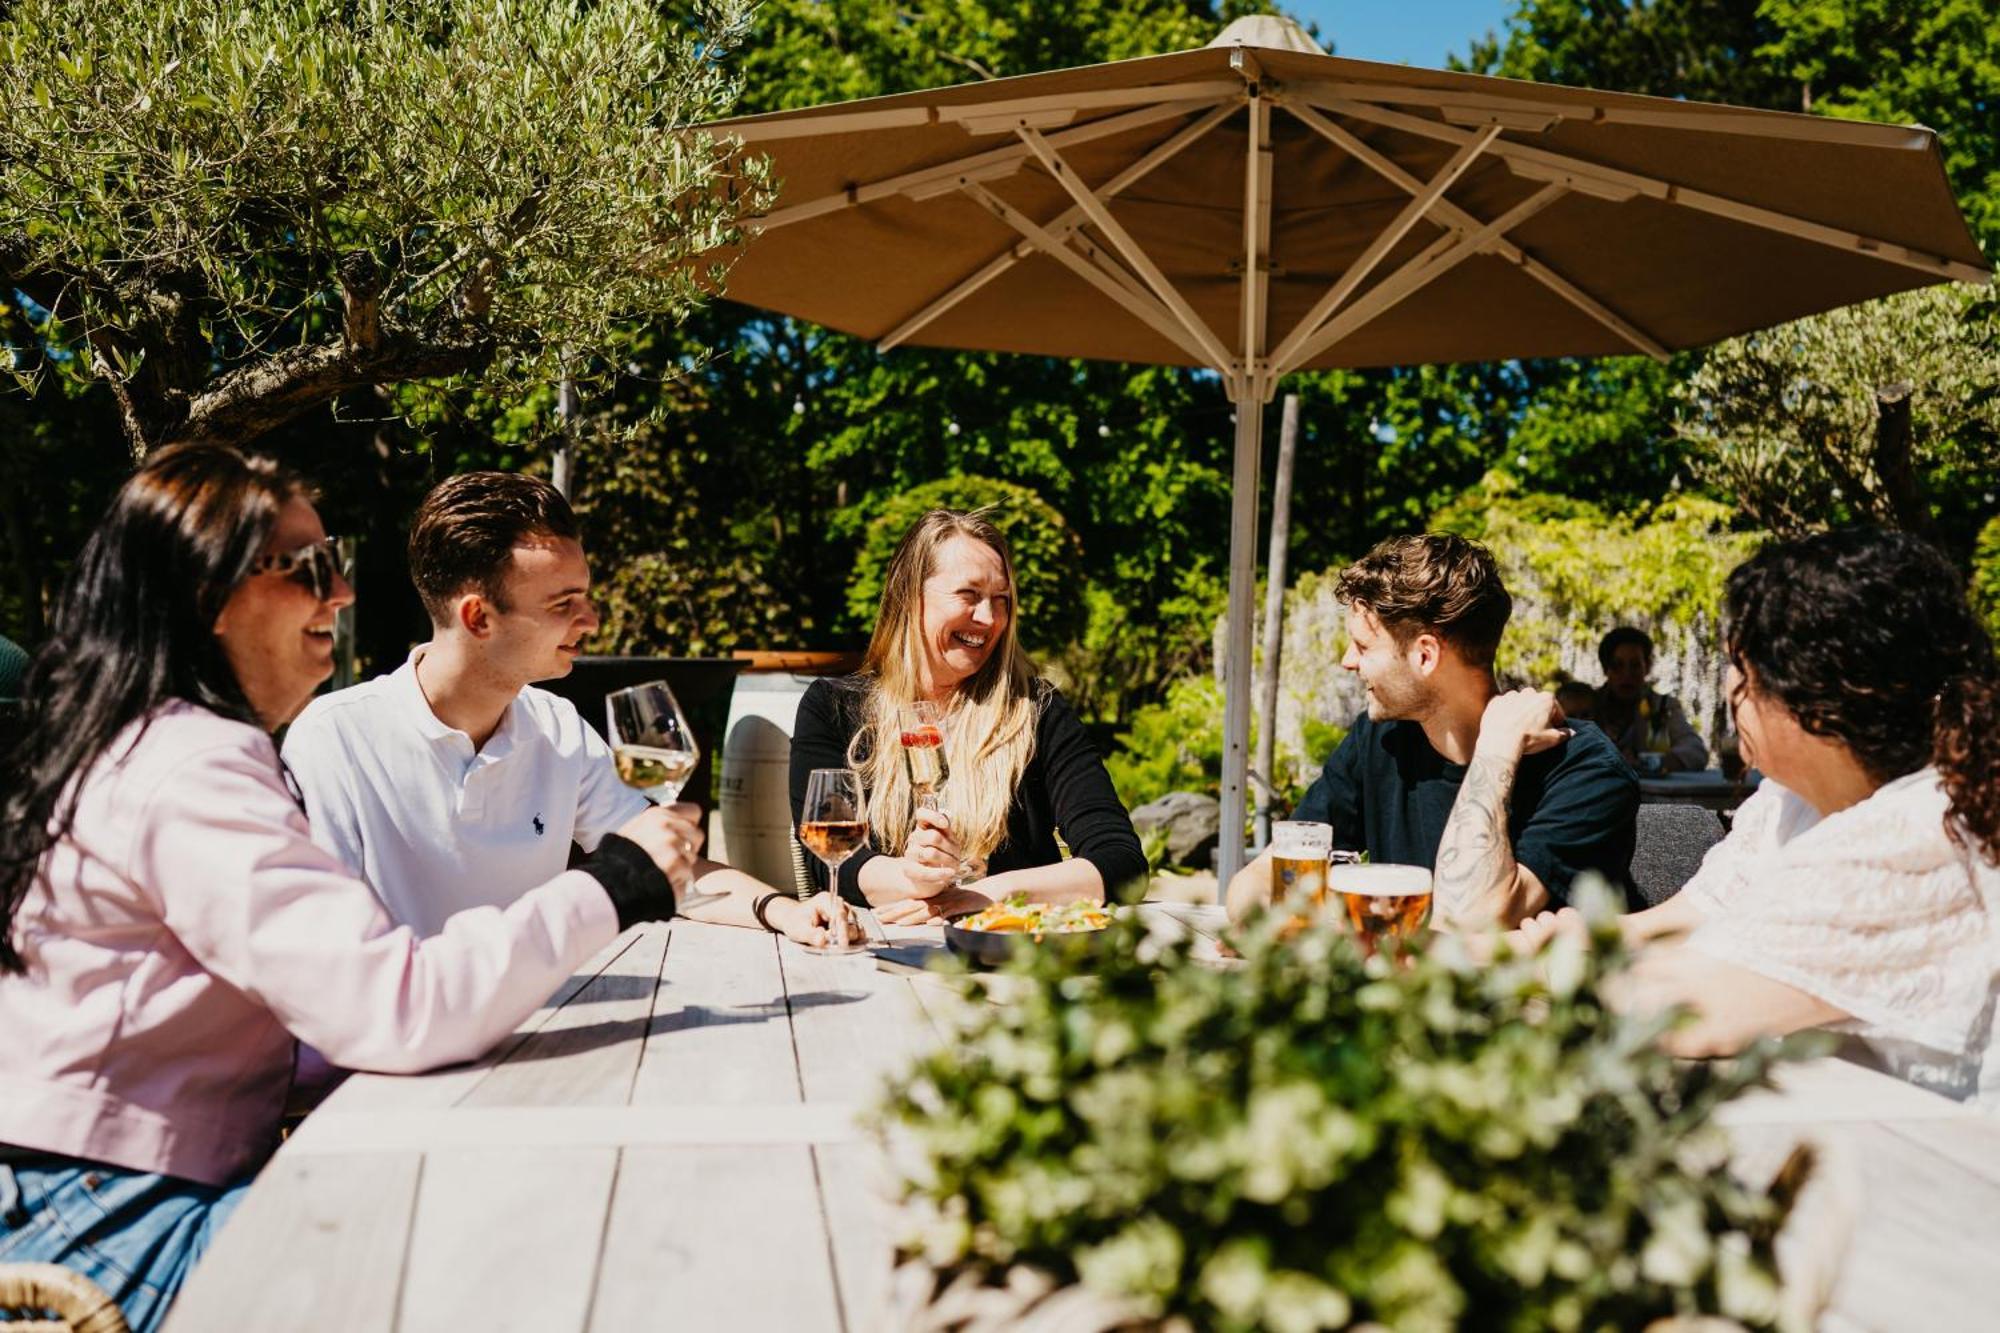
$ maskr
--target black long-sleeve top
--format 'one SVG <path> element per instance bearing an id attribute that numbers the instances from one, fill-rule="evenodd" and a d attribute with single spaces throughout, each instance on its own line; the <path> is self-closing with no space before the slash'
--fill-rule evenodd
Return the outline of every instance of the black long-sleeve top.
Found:
<path id="1" fill-rule="evenodd" d="M 1140 897 L 1148 868 L 1141 844 L 1098 753 L 1071 706 L 1054 686 L 1038 680 L 1034 685 L 1038 713 L 1034 749 L 1010 807 L 1004 839 L 988 858 L 988 874 L 1055 863 L 1062 858 L 1055 837 L 1058 828 L 1073 857 L 1090 861 L 1100 873 L 1108 901 Z M 866 682 L 858 676 L 817 680 L 800 700 L 790 754 L 790 799 L 795 826 L 799 818 L 811 770 L 846 767 L 849 742 L 862 727 Z M 850 901 L 865 902 L 857 883 L 861 865 L 881 852 L 869 844 L 847 859 L 839 868 L 840 891 Z M 814 862 L 815 879 L 824 879 L 824 867 Z"/>

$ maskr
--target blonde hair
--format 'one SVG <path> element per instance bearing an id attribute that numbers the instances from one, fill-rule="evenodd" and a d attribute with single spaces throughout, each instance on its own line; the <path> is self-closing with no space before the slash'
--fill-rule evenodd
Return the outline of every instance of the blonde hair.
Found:
<path id="1" fill-rule="evenodd" d="M 935 509 L 924 514 L 902 539 L 888 566 L 878 616 L 861 672 L 867 684 L 862 725 L 849 745 L 848 762 L 861 776 L 868 795 L 868 816 L 876 847 L 899 855 L 914 826 L 913 793 L 900 747 L 901 711 L 923 698 L 923 587 L 937 569 L 939 549 L 960 535 L 984 544 L 999 556 L 1011 594 L 1017 586 L 1009 545 L 985 510 L 970 512 Z M 1033 752 L 1037 707 L 1032 687 L 1037 673 L 1018 640 L 1018 602 L 981 668 L 959 686 L 943 711 L 949 774 L 940 802 L 950 814 L 954 835 L 969 856 L 988 857 L 1004 840 L 1009 809 Z"/>

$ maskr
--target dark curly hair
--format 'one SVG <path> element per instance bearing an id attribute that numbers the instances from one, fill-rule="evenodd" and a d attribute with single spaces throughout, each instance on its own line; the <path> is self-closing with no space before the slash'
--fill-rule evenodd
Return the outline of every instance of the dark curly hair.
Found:
<path id="1" fill-rule="evenodd" d="M 1452 644 L 1472 666 L 1490 668 L 1513 605 L 1491 553 L 1481 544 L 1452 534 L 1402 535 L 1384 540 L 1339 575 L 1335 594 L 1342 601 L 1368 607 L 1401 646 L 1415 635 L 1427 631 Z"/>
<path id="2" fill-rule="evenodd" d="M 1961 846 L 1969 839 L 1986 860 L 2000 866 L 2000 672 L 1991 643 L 1968 603 L 1962 579 L 1941 552 L 1913 535 L 1862 526 L 1769 545 L 1730 574 L 1726 595 L 1729 657 L 1756 692 L 1783 705 L 1808 733 L 1842 743 L 1879 783 L 1935 764 L 1950 798 L 1948 833 Z"/>

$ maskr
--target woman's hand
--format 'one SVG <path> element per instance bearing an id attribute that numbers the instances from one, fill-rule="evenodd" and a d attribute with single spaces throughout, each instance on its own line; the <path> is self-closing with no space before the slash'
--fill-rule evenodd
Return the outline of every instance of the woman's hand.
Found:
<path id="1" fill-rule="evenodd" d="M 1587 939 L 1587 925 L 1584 918 L 1575 908 L 1566 907 L 1556 911 L 1546 911 L 1526 919 L 1514 930 L 1503 934 L 1502 939 L 1516 955 L 1537 953 L 1559 934 L 1571 934 Z"/>
<path id="2" fill-rule="evenodd" d="M 942 890 L 932 896 L 903 900 L 877 909 L 877 919 L 886 925 L 930 925 L 990 906 L 993 900 L 984 894 L 972 889 L 954 887 Z"/>
<path id="3" fill-rule="evenodd" d="M 852 910 L 828 892 L 821 892 L 802 902 L 795 898 L 774 899 L 765 910 L 766 919 L 778 927 L 787 938 L 802 945 L 816 947 L 847 942 L 861 938 L 862 928 Z"/>
<path id="4" fill-rule="evenodd" d="M 960 876 L 965 853 L 952 834 L 950 816 L 943 811 L 919 807 L 915 812 L 916 826 L 897 861 L 914 899 L 927 900 L 954 887 Z"/>

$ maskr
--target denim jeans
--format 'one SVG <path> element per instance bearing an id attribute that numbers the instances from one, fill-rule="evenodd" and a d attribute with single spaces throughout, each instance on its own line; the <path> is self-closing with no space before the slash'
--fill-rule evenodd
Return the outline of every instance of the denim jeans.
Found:
<path id="1" fill-rule="evenodd" d="M 118 1303 L 134 1333 L 150 1333 L 158 1328 L 179 1289 L 243 1195 L 249 1181 L 226 1187 L 205 1186 L 179 1178 L 89 1164 L 52 1161 L 45 1164 L 0 1164 L 0 1262 L 44 1262 L 62 1265 L 91 1279 Z"/>

